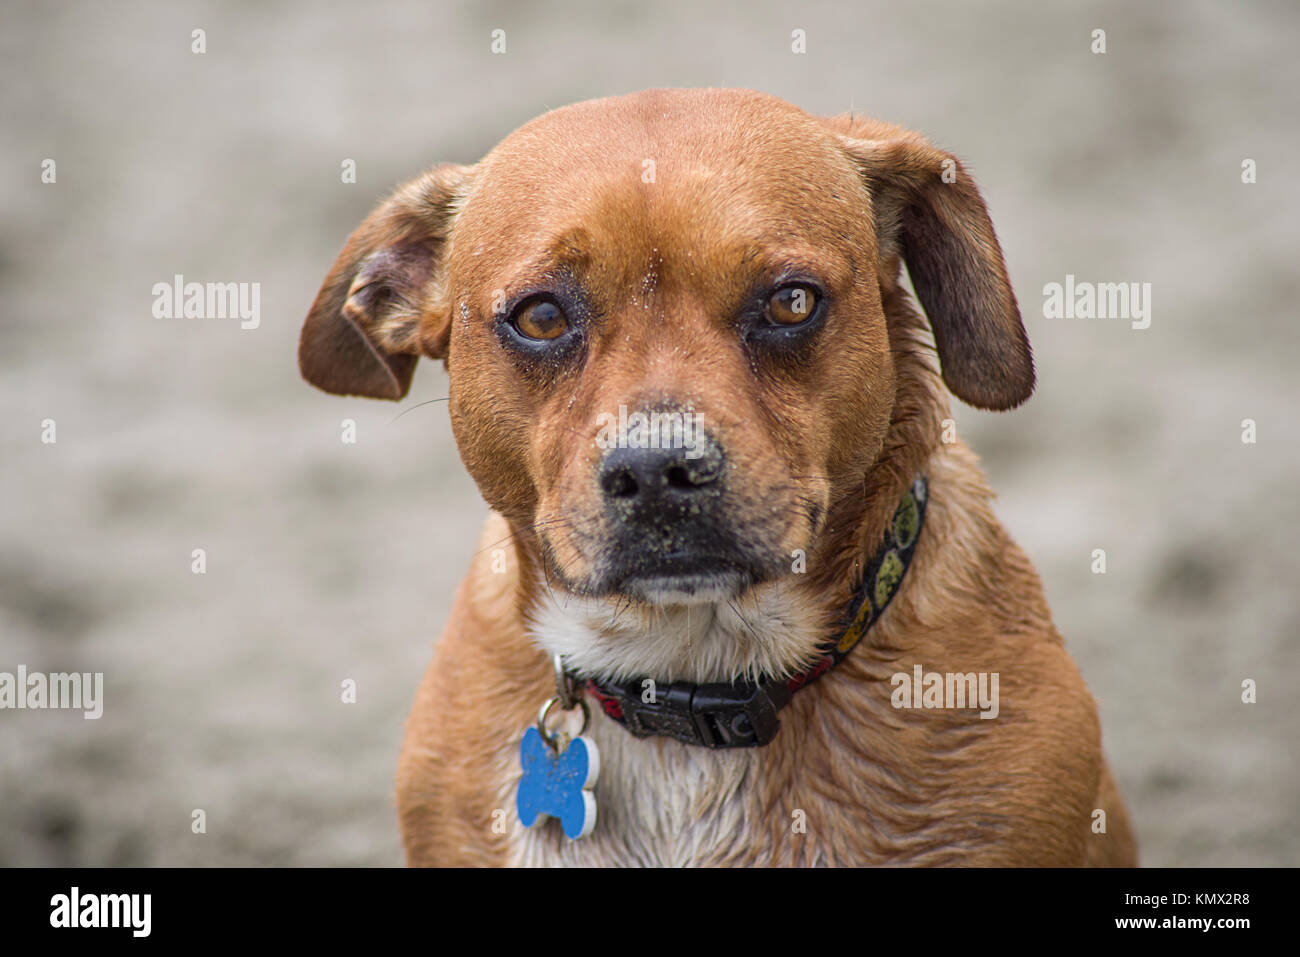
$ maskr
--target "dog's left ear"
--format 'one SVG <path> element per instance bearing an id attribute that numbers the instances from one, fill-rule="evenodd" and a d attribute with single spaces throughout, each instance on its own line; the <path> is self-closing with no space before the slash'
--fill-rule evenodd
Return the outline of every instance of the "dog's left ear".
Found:
<path id="1" fill-rule="evenodd" d="M 882 262 L 901 254 L 933 330 L 945 382 L 955 395 L 975 407 L 1002 411 L 1020 405 L 1033 391 L 1035 380 L 1031 351 L 992 223 L 978 189 L 955 157 L 930 145 L 922 136 L 890 125 L 848 115 L 824 121 L 837 133 L 870 192 Z"/>
<path id="2" fill-rule="evenodd" d="M 418 356 L 445 357 L 451 317 L 429 314 L 442 272 L 444 254 L 458 195 L 467 180 L 468 168 L 449 164 L 435 167 L 397 190 L 354 231 L 325 280 L 304 322 L 299 343 L 299 366 L 304 379 L 330 393 L 399 400 L 407 394 Z"/>

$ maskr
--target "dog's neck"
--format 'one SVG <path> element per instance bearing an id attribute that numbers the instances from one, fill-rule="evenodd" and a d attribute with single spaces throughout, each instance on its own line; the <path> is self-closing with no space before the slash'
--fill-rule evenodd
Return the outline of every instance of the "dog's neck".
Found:
<path id="1" fill-rule="evenodd" d="M 879 544 L 901 497 L 918 473 L 926 473 L 928 462 L 940 444 L 944 421 L 949 415 L 947 393 L 932 363 L 934 349 L 928 325 L 905 292 L 893 284 L 881 288 L 882 303 L 888 319 L 891 350 L 895 366 L 896 394 L 889 425 L 880 452 L 859 483 L 837 489 L 822 534 L 817 564 L 810 563 L 809 586 L 840 605 L 848 601 L 860 583 L 863 566 Z"/>
<path id="2" fill-rule="evenodd" d="M 900 289 L 881 289 L 889 326 L 896 378 L 896 400 L 882 450 L 860 481 L 837 488 L 814 553 L 808 555 L 808 573 L 757 585 L 738 598 L 693 605 L 659 606 L 620 599 L 577 596 L 559 589 L 541 567 L 535 541 L 517 534 L 522 569 L 521 612 L 533 638 L 548 655 L 560 654 L 572 671 L 602 680 L 622 681 L 650 675 L 658 682 L 729 682 L 738 678 L 786 677 L 800 673 L 818 657 L 818 647 L 835 633 L 846 607 L 861 584 L 864 567 L 880 543 L 901 497 L 936 449 L 947 408 L 943 387 L 927 356 L 932 353 L 927 326 Z"/>

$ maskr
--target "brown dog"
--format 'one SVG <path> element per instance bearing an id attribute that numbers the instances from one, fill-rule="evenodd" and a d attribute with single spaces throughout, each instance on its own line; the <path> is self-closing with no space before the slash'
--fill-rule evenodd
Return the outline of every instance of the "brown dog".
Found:
<path id="1" fill-rule="evenodd" d="M 398 804 L 410 864 L 832 864 L 1131 865 L 1137 854 L 1128 819 L 1102 754 L 1096 707 L 1053 624 L 1034 568 L 993 517 L 990 491 L 969 449 L 942 439 L 948 390 L 973 406 L 1003 411 L 1024 402 L 1035 384 L 1029 347 L 985 203 L 959 162 L 912 132 L 854 115 L 820 120 L 768 95 L 736 90 L 664 90 L 567 106 L 521 127 L 474 167 L 439 165 L 397 191 L 355 231 L 327 278 L 303 327 L 299 363 L 307 380 L 330 392 L 402 399 L 419 354 L 446 361 L 452 423 L 462 458 L 493 512 L 411 713 L 398 774 Z M 585 736 L 601 754 L 594 792 L 571 780 L 548 813 L 591 832 L 574 840 L 519 800 L 521 739 L 557 689 L 595 706 Z M 550 720 L 537 768 L 585 752 Z M 898 283 L 905 261 L 929 325 Z"/>

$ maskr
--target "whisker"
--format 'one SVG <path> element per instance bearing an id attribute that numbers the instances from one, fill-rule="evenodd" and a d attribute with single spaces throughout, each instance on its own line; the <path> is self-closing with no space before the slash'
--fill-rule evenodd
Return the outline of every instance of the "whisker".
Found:
<path id="1" fill-rule="evenodd" d="M 569 523 L 569 519 L 562 517 L 536 522 L 522 528 L 517 531 L 513 531 L 506 537 L 477 550 L 474 554 L 480 554 L 507 542 L 513 542 L 517 540 L 525 533 L 544 528 L 562 526 Z"/>
<path id="2" fill-rule="evenodd" d="M 728 605 L 750 634 L 754 638 L 755 642 L 761 644 L 761 641 L 758 636 L 739 609 L 734 599 L 728 597 L 726 600 Z"/>
<path id="3" fill-rule="evenodd" d="M 410 412 L 423 406 L 440 402 L 448 402 L 450 397 L 443 397 L 445 398 L 434 399 L 421 402 L 401 412 L 388 423 L 391 427 L 396 421 Z"/>

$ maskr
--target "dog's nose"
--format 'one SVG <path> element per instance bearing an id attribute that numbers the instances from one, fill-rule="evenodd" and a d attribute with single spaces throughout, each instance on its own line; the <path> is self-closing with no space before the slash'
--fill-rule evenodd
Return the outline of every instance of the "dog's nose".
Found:
<path id="1" fill-rule="evenodd" d="M 601 463 L 599 477 L 601 487 L 608 501 L 617 506 L 651 509 L 657 506 L 689 506 L 717 493 L 723 462 L 721 452 L 713 442 L 705 440 L 691 449 L 673 448 L 615 448 L 607 452 Z"/>

